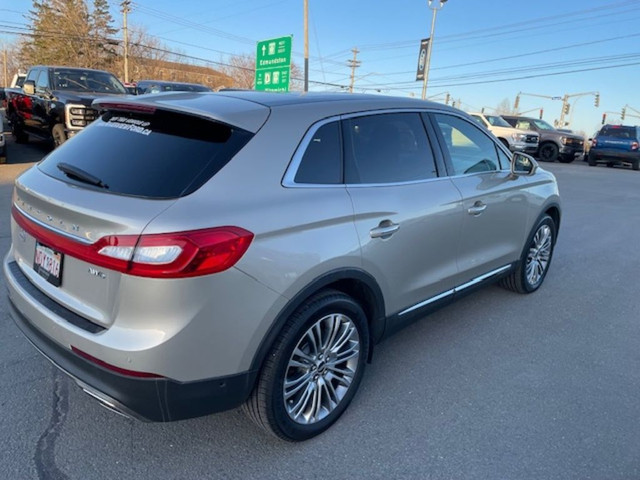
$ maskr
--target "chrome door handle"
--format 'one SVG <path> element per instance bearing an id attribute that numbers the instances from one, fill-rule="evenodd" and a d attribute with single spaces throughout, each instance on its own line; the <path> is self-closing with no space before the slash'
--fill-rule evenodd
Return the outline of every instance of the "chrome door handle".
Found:
<path id="1" fill-rule="evenodd" d="M 473 206 L 468 209 L 468 213 L 471 215 L 477 216 L 481 214 L 487 207 L 487 205 L 479 201 L 477 201 Z"/>
<path id="2" fill-rule="evenodd" d="M 373 238 L 384 238 L 382 239 L 388 238 L 392 235 L 399 230 L 400 226 L 399 224 L 395 224 L 388 220 L 385 220 L 379 224 L 379 226 L 370 230 L 370 237 Z"/>

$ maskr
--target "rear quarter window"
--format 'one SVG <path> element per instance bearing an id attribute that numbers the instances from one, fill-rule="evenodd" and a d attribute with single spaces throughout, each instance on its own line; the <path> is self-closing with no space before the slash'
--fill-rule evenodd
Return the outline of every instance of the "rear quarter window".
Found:
<path id="1" fill-rule="evenodd" d="M 158 199 L 176 198 L 190 194 L 199 188 L 229 162 L 233 157 L 252 137 L 251 133 L 227 125 L 196 117 L 158 110 L 151 114 L 145 114 L 114 111 L 105 113 L 88 127 L 54 151 L 39 165 L 40 170 L 55 178 L 87 188 L 105 189 L 112 193 Z M 57 167 L 62 162 L 83 170 L 108 186 L 104 188 L 91 186 L 65 174 Z"/>

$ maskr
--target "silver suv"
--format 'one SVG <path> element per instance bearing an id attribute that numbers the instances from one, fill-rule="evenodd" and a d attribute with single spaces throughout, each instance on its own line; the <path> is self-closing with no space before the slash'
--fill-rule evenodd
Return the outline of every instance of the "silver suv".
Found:
<path id="1" fill-rule="evenodd" d="M 94 102 L 104 112 L 99 119 L 16 180 L 12 203 L 12 248 L 3 262 L 12 317 L 33 345 L 105 406 L 133 417 L 153 421 L 173 421 L 241 406 L 257 424 L 284 440 L 304 440 L 320 433 L 338 419 L 354 396 L 376 343 L 411 321 L 481 285 L 499 280 L 508 288 L 525 294 L 539 289 L 548 271 L 560 222 L 560 200 L 555 178 L 525 154 L 510 152 L 466 114 L 439 104 L 384 96 L 271 94 L 255 92 L 195 93 L 182 92 Z"/>

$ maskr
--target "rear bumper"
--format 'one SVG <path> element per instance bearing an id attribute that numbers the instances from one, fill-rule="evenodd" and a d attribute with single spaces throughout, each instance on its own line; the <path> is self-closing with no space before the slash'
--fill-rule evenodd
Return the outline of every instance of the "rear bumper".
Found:
<path id="1" fill-rule="evenodd" d="M 609 149 L 597 149 L 592 148 L 589 153 L 589 156 L 598 161 L 608 162 L 613 161 L 617 161 L 626 163 L 630 163 L 634 161 L 640 161 L 640 151 L 624 151 Z"/>
<path id="2" fill-rule="evenodd" d="M 200 416 L 235 408 L 247 399 L 253 387 L 257 374 L 254 370 L 231 375 L 188 382 L 181 382 L 166 378 L 138 378 L 116 372 L 84 358 L 73 352 L 70 346 L 61 344 L 55 341 L 36 327 L 20 309 L 20 302 L 14 301 L 13 295 L 18 301 L 23 290 L 19 285 L 19 278 L 13 275 L 12 262 L 5 259 L 4 272 L 9 293 L 9 308 L 10 314 L 18 327 L 31 343 L 50 361 L 73 379 L 86 392 L 100 401 L 103 405 L 127 416 L 146 421 L 167 422 Z M 52 308 L 37 296 L 31 296 L 31 301 L 43 309 Z M 66 312 L 59 312 L 62 316 Z"/>
<path id="3" fill-rule="evenodd" d="M 11 315 L 19 328 L 32 344 L 50 361 L 73 379 L 86 392 L 100 401 L 106 406 L 124 415 L 145 421 L 166 422 L 201 416 L 237 407 L 248 398 L 256 376 L 255 372 L 247 372 L 236 375 L 194 382 L 182 383 L 166 379 L 138 379 L 115 373 L 97 365 L 54 343 L 37 330 L 16 308 L 10 300 L 9 305 Z"/>

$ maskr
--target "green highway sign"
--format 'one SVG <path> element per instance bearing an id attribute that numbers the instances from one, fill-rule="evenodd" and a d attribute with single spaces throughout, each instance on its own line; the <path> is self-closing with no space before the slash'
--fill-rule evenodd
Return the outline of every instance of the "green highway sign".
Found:
<path id="1" fill-rule="evenodd" d="M 292 36 L 283 37 L 257 42 L 255 80 L 255 90 L 275 92 L 287 92 L 289 89 L 291 61 Z"/>

